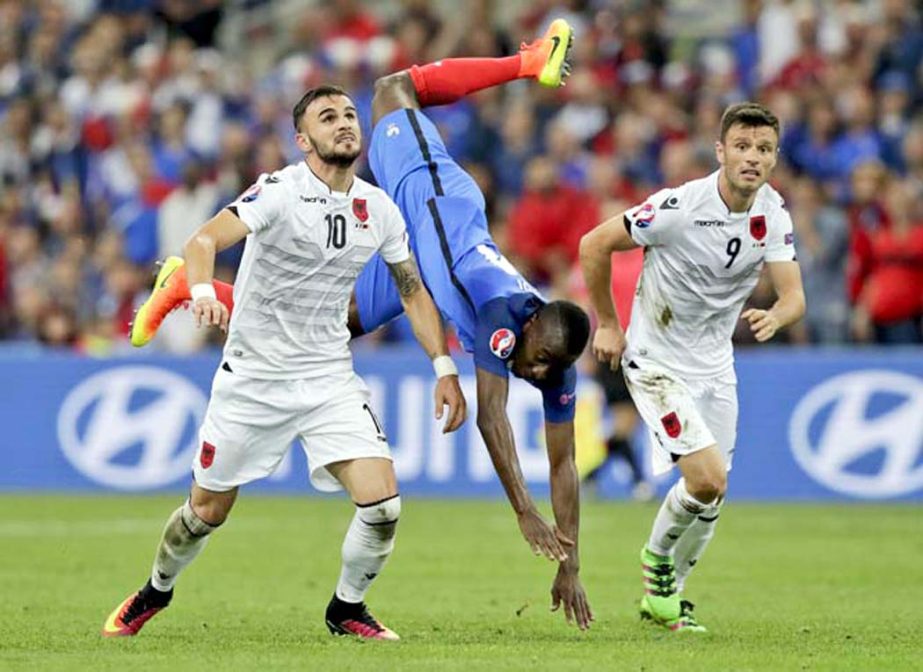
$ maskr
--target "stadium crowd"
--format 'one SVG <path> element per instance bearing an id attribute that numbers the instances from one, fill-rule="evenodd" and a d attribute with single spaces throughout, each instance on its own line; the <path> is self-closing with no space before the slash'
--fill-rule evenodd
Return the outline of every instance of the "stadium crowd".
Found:
<path id="1" fill-rule="evenodd" d="M 724 106 L 748 98 L 767 103 L 782 120 L 781 157 L 773 182 L 791 210 L 808 303 L 807 319 L 784 337 L 796 343 L 922 343 L 923 296 L 923 23 L 912 2 L 749 0 L 739 3 L 608 0 L 538 0 L 509 7 L 490 0 L 468 0 L 462 13 L 425 0 L 289 2 L 190 0 L 0 0 L 0 340 L 34 342 L 99 354 L 127 348 L 128 322 L 147 291 L 153 260 L 180 252 L 185 237 L 259 176 L 301 158 L 293 142 L 291 107 L 308 87 L 333 81 L 353 92 L 369 138 L 371 83 L 381 74 L 440 57 L 505 55 L 541 32 L 554 15 L 566 17 L 577 30 L 572 76 L 563 90 L 544 90 L 527 81 L 487 90 L 451 106 L 427 110 L 443 131 L 450 152 L 472 170 L 486 195 L 494 237 L 514 263 L 552 294 L 581 295 L 576 246 L 584 231 L 660 189 L 713 171 L 715 132 Z M 185 351 L 203 346 L 202 334 L 164 339 L 160 346 Z M 218 277 L 232 280 L 240 249 L 223 253 Z M 765 307 L 773 298 L 761 284 L 751 302 Z"/>

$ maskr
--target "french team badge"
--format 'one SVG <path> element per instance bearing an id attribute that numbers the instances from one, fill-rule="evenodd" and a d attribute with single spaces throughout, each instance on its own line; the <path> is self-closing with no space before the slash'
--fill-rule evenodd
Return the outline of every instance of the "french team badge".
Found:
<path id="1" fill-rule="evenodd" d="M 635 215 L 635 225 L 639 228 L 647 228 L 652 222 L 655 216 L 656 212 L 654 205 L 646 201 L 639 209 Z"/>
<path id="2" fill-rule="evenodd" d="M 367 208 L 367 199 L 362 199 L 354 198 L 352 204 L 353 214 L 362 222 L 366 222 L 369 216 Z"/>
<path id="3" fill-rule="evenodd" d="M 682 427 L 676 412 L 672 412 L 660 418 L 665 431 L 669 437 L 674 439 L 681 435 Z"/>
<path id="4" fill-rule="evenodd" d="M 763 215 L 755 215 L 750 217 L 750 221 L 749 223 L 751 236 L 758 241 L 764 240 L 767 230 L 765 216 Z"/>
<path id="5" fill-rule="evenodd" d="M 200 454 L 200 463 L 203 469 L 207 469 L 213 464 L 215 453 L 215 446 L 207 442 L 203 442 Z"/>
<path id="6" fill-rule="evenodd" d="M 495 330 L 490 338 L 490 348 L 493 354 L 499 358 L 504 360 L 508 358 L 514 349 L 516 341 L 516 336 L 510 329 L 504 328 Z"/>

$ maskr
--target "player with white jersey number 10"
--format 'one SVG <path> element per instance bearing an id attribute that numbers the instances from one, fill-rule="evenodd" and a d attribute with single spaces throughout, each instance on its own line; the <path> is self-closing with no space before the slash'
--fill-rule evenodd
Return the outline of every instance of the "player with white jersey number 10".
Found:
<path id="1" fill-rule="evenodd" d="M 767 183 L 777 161 L 780 124 L 771 110 L 754 103 L 740 103 L 725 110 L 715 147 L 720 169 L 703 178 L 657 192 L 645 202 L 603 223 L 583 237 L 580 247 L 580 262 L 599 322 L 592 347 L 599 360 L 621 368 L 633 400 L 651 432 L 655 473 L 663 473 L 678 465 L 681 477 L 668 493 L 656 517 L 649 540 L 642 550 L 643 594 L 640 615 L 672 631 L 705 631 L 693 615 L 693 605 L 683 595 L 685 580 L 712 537 L 724 497 L 735 446 L 738 408 L 731 338 L 738 318 L 746 319 L 760 343 L 802 317 L 805 307 L 800 271 L 795 258 L 791 219 L 779 194 Z M 643 246 L 645 254 L 626 337 L 619 324 L 610 291 L 611 253 Z M 757 283 L 764 264 L 779 298 L 770 310 L 741 310 Z"/>
<path id="2" fill-rule="evenodd" d="M 326 625 L 334 633 L 369 639 L 398 639 L 397 635 L 370 614 L 363 597 L 391 554 L 401 505 L 387 439 L 371 407 L 369 390 L 353 370 L 347 321 L 350 297 L 360 272 L 376 253 L 386 264 L 417 339 L 432 360 L 438 378 L 434 399 L 437 419 L 449 408 L 445 431 L 453 431 L 463 423 L 467 411 L 438 312 L 422 280 L 410 246 L 403 216 L 384 192 L 356 177 L 353 165 L 360 153 L 361 133 L 354 103 L 340 87 L 326 86 L 309 90 L 294 108 L 295 140 L 306 159 L 265 177 L 201 227 L 185 245 L 185 268 L 197 322 L 229 330 L 222 362 L 215 375 L 196 460 L 190 497 L 168 520 L 156 554 L 150 581 L 114 609 L 103 628 L 104 636 L 136 635 L 146 621 L 169 604 L 178 575 L 199 553 L 209 537 L 229 514 L 241 485 L 271 475 L 297 437 L 306 451 L 312 484 L 321 491 L 347 490 L 357 508 L 343 544 L 341 576 L 325 613 Z M 247 237 L 247 243 L 234 291 L 235 311 L 229 326 L 229 308 L 218 299 L 212 284 L 215 254 Z M 162 269 L 157 286 L 166 286 L 180 266 L 174 262 Z"/>

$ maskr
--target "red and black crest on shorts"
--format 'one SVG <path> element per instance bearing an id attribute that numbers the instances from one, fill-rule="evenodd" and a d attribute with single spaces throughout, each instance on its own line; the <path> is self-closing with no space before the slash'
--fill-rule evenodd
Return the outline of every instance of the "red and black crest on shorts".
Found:
<path id="1" fill-rule="evenodd" d="M 751 235 L 755 240 L 760 241 L 764 239 L 767 231 L 766 224 L 766 220 L 764 215 L 755 215 L 750 217 L 749 226 Z"/>
<path id="2" fill-rule="evenodd" d="M 669 437 L 674 439 L 681 435 L 682 427 L 676 412 L 670 412 L 670 413 L 662 417 L 661 420 L 664 429 Z"/>
<path id="3" fill-rule="evenodd" d="M 215 453 L 215 446 L 207 442 L 203 442 L 200 454 L 200 464 L 205 469 L 209 468 L 213 464 Z"/>
<path id="4" fill-rule="evenodd" d="M 352 202 L 352 209 L 354 214 L 360 222 L 366 222 L 368 218 L 367 200 L 365 199 L 354 198 Z"/>

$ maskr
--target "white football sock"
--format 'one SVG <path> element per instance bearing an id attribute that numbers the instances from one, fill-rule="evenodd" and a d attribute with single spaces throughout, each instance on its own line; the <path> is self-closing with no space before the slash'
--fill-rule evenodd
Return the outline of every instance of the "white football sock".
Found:
<path id="1" fill-rule="evenodd" d="M 665 556 L 672 556 L 674 548 L 679 540 L 700 514 L 710 506 L 695 499 L 687 490 L 684 479 L 680 478 L 668 492 L 659 510 L 654 522 L 647 547 L 653 553 Z"/>
<path id="2" fill-rule="evenodd" d="M 336 596 L 343 601 L 353 603 L 362 602 L 372 582 L 379 573 L 393 550 L 396 527 L 400 513 L 401 502 L 399 494 L 388 499 L 369 505 L 357 505 L 356 511 L 345 537 L 342 548 L 342 566 L 341 573 L 336 589 Z"/>
<path id="3" fill-rule="evenodd" d="M 686 579 L 703 554 L 714 534 L 721 507 L 720 503 L 716 505 L 712 505 L 697 517 L 682 536 L 676 546 L 674 554 L 674 558 L 678 592 L 682 592 Z"/>
<path id="4" fill-rule="evenodd" d="M 205 522 L 195 513 L 188 500 L 170 516 L 164 529 L 161 540 L 158 546 L 152 571 L 151 582 L 155 589 L 166 592 L 173 588 L 180 572 L 197 557 L 206 544 L 209 535 L 218 527 Z"/>

